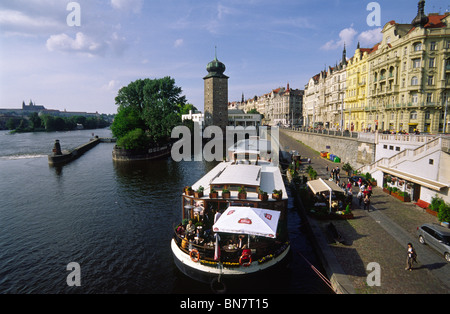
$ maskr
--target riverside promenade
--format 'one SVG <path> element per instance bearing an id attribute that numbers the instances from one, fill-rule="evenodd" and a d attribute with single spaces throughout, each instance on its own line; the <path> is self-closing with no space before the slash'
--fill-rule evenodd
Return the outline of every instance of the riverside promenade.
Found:
<path id="1" fill-rule="evenodd" d="M 427 213 L 421 208 L 411 203 L 404 203 L 383 192 L 381 188 L 375 187 L 371 199 L 371 208 L 369 212 L 360 208 L 356 197 L 357 190 L 353 187 L 353 209 L 354 219 L 332 221 L 344 239 L 343 243 L 336 243 L 327 235 L 326 227 L 331 221 L 321 221 L 308 217 L 308 221 L 314 236 L 317 249 L 328 277 L 338 293 L 361 294 L 450 294 L 450 263 L 446 262 L 443 256 L 426 246 L 419 244 L 416 234 L 417 227 L 424 223 L 438 223 L 437 218 Z M 319 153 L 299 142 L 280 130 L 280 139 L 281 149 L 288 151 L 295 150 L 299 152 L 303 161 L 311 157 L 311 166 L 317 171 L 318 176 L 326 180 L 331 175 L 325 169 L 338 166 L 342 169 L 342 163 L 335 163 L 320 157 Z M 374 269 L 367 270 L 367 266 L 373 262 L 378 263 L 381 269 L 380 286 L 368 286 L 367 277 Z M 418 262 L 412 271 L 406 271 L 407 242 L 412 243 L 418 254 Z M 341 182 L 347 179 L 345 172 L 341 170 Z"/>

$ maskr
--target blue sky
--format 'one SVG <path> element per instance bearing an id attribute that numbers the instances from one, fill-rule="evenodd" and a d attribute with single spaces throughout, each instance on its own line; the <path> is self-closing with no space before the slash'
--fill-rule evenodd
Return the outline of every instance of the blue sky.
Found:
<path id="1" fill-rule="evenodd" d="M 216 45 L 218 58 L 226 65 L 229 78 L 229 101 L 240 100 L 242 93 L 248 98 L 266 93 L 289 82 L 291 88 L 303 89 L 309 78 L 324 69 L 326 65 L 334 65 L 342 56 L 343 42 L 347 44 L 347 57 L 352 57 L 359 39 L 362 47 L 371 47 L 381 39 L 380 30 L 390 19 L 402 23 L 410 23 L 417 13 L 417 0 L 377 1 L 381 9 L 381 27 L 367 25 L 367 5 L 372 1 L 350 0 L 286 0 L 282 1 L 256 0 L 84 0 L 75 1 L 57 0 L 1 0 L 0 5 L 0 108 L 20 108 L 23 100 L 27 103 L 31 100 L 50 109 L 107 113 L 116 113 L 115 97 L 120 88 L 139 78 L 156 78 L 171 76 L 182 89 L 188 101 L 203 111 L 203 77 L 207 74 L 205 65 L 213 59 Z M 80 9 L 80 26 L 70 26 L 67 22 L 69 2 L 78 2 Z M 450 9 L 448 2 L 441 0 L 427 0 L 425 9 L 426 13 L 437 12 L 442 13 Z"/>

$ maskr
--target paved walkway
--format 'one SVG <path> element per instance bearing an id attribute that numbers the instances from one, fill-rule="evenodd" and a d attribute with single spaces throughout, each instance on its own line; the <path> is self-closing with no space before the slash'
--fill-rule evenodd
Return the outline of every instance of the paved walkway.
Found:
<path id="1" fill-rule="evenodd" d="M 371 211 L 367 212 L 359 207 L 355 196 L 353 201 L 355 219 L 349 220 L 333 220 L 333 223 L 345 239 L 344 243 L 335 243 L 328 238 L 325 229 L 330 221 L 319 221 L 311 219 L 313 231 L 316 235 L 322 250 L 327 260 L 329 270 L 338 275 L 337 279 L 344 289 L 351 293 L 408 294 L 450 294 L 450 264 L 446 262 L 444 258 L 430 248 L 417 243 L 416 228 L 426 222 L 436 223 L 438 219 L 411 203 L 404 203 L 388 195 L 379 188 L 374 188 L 373 195 L 371 199 Z M 320 157 L 319 153 L 288 136 L 280 130 L 280 142 L 283 149 L 288 151 L 295 150 L 300 152 L 302 158 L 311 158 L 311 166 L 318 172 L 319 176 L 325 179 L 330 178 L 325 167 L 343 166 Z M 381 267 L 381 286 L 370 287 L 367 283 L 367 276 L 373 269 L 366 270 L 370 262 L 377 262 Z M 407 242 L 411 242 L 416 249 L 419 263 L 415 265 L 413 271 L 405 271 Z M 341 176 L 341 180 L 346 180 L 346 176 Z"/>

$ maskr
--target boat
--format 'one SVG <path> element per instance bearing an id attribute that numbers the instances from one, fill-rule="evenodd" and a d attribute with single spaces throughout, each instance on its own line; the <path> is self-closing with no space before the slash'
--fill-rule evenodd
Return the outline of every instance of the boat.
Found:
<path id="1" fill-rule="evenodd" d="M 285 260 L 290 250 L 287 226 L 287 204 L 288 198 L 282 175 L 278 164 L 274 162 L 275 152 L 270 151 L 271 141 L 256 138 L 250 138 L 239 141 L 228 150 L 228 157 L 191 186 L 184 187 L 182 194 L 182 222 L 174 227 L 174 233 L 171 244 L 175 264 L 181 272 L 195 280 L 217 286 L 216 290 L 224 289 L 224 281 L 230 278 L 248 278 L 271 270 Z"/>

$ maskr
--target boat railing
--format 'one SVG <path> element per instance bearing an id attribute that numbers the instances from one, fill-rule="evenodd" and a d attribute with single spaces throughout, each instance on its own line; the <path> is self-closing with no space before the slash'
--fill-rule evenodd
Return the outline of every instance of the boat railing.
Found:
<path id="1" fill-rule="evenodd" d="M 214 242 L 210 241 L 199 245 L 194 242 L 190 242 L 184 237 L 182 237 L 174 228 L 174 239 L 180 250 L 189 255 L 191 250 L 197 250 L 200 255 L 200 260 L 214 262 L 215 247 Z M 253 260 L 259 260 L 259 261 L 275 257 L 283 252 L 287 248 L 288 244 L 287 242 L 277 241 L 265 242 L 255 242 L 250 245 Z M 226 245 L 220 247 L 220 259 L 222 262 L 233 263 L 239 263 L 239 260 L 242 254 L 242 249 L 238 248 L 229 249 Z"/>

